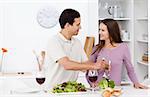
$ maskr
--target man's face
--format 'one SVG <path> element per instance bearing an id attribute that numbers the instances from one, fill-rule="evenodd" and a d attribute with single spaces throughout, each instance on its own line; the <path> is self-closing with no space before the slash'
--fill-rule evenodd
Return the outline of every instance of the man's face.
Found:
<path id="1" fill-rule="evenodd" d="M 80 26 L 81 20 L 80 18 L 75 18 L 74 21 L 73 25 L 70 25 L 69 29 L 70 27 L 70 33 L 73 35 L 78 35 L 79 29 L 81 29 L 81 24 Z"/>

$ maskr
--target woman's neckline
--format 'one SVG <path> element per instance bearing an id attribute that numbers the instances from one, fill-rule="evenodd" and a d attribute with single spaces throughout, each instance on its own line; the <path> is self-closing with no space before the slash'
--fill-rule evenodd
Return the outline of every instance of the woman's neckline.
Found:
<path id="1" fill-rule="evenodd" d="M 117 46 L 116 47 L 108 48 L 110 47 L 105 47 L 102 49 L 112 50 L 116 49 L 120 47 L 122 43 L 117 43 Z"/>

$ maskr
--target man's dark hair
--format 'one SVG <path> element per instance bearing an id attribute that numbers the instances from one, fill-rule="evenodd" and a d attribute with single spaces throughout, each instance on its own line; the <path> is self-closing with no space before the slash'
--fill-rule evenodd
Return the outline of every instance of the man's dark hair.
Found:
<path id="1" fill-rule="evenodd" d="M 64 28 L 65 24 L 68 23 L 71 25 L 74 23 L 74 19 L 77 18 L 81 17 L 80 16 L 80 13 L 77 11 L 73 9 L 65 9 L 61 14 L 59 20 L 59 21 L 61 28 Z"/>

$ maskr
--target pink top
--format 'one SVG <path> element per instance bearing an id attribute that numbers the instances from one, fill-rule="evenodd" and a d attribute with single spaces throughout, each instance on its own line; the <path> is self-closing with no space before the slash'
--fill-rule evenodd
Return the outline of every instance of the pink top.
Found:
<path id="1" fill-rule="evenodd" d="M 90 60 L 94 62 L 96 62 L 98 60 L 102 60 L 102 58 L 106 58 L 104 59 L 112 61 L 111 62 L 111 67 L 110 74 L 109 78 L 112 80 L 114 80 L 116 85 L 120 85 L 121 83 L 122 66 L 125 65 L 126 69 L 127 69 L 127 73 L 131 81 L 134 83 L 138 82 L 138 80 L 134 70 L 133 66 L 131 62 L 131 58 L 129 49 L 126 43 L 120 43 L 119 46 L 111 49 L 109 48 L 102 48 L 100 52 L 98 54 L 98 52 L 90 56 Z M 100 70 L 99 73 L 98 81 L 102 79 L 104 72 L 105 71 Z M 96 47 L 94 47 L 93 49 L 95 52 Z"/>

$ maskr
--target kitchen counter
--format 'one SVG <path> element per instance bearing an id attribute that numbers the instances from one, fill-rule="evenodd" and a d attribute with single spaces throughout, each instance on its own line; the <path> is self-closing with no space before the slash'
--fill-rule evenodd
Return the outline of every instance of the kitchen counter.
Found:
<path id="1" fill-rule="evenodd" d="M 19 77 L 14 77 L 10 76 L 4 77 L 4 76 L 2 77 L 1 75 L 0 80 L 0 97 L 102 97 L 100 92 L 97 92 L 93 93 L 89 91 L 85 93 L 81 93 L 67 94 L 61 95 L 49 93 L 40 92 L 32 93 L 18 93 L 14 92 L 14 90 L 18 90 L 16 89 L 23 91 L 24 88 L 28 89 L 30 85 L 30 90 L 31 88 L 32 87 L 37 88 L 38 84 L 36 82 L 34 77 L 33 76 Z M 128 85 L 126 86 L 121 86 L 121 87 L 123 91 L 122 95 L 119 97 L 150 97 L 150 89 L 136 89 L 132 87 L 134 86 Z M 84 77 L 80 77 L 82 78 L 78 80 L 78 82 L 82 82 L 84 84 L 88 87 L 89 87 L 87 81 L 86 83 L 86 79 Z"/>
<path id="2" fill-rule="evenodd" d="M 96 93 L 98 92 L 94 93 L 88 92 L 90 93 L 79 94 L 71 95 L 73 94 L 68 95 L 70 94 L 64 95 L 59 95 L 47 93 L 38 93 L 32 94 L 34 93 L 30 94 L 8 94 L 0 95 L 0 96 L 5 97 L 101 97 L 101 93 Z M 123 86 L 123 94 L 119 97 L 150 97 L 150 89 L 146 90 L 142 89 L 135 89 L 131 86 Z"/>

